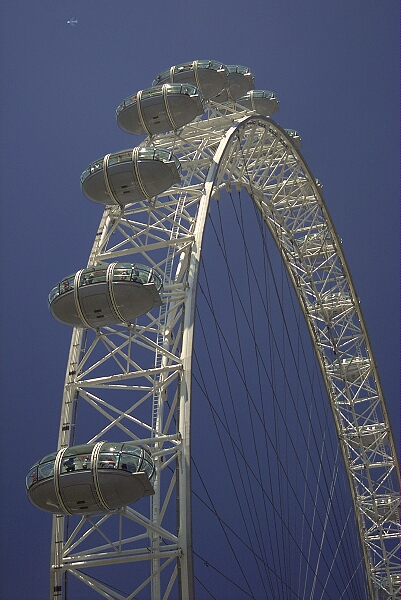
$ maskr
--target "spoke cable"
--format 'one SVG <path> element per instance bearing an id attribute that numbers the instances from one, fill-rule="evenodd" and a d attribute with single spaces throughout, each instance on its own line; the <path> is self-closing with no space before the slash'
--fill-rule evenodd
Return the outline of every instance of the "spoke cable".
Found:
<path id="1" fill-rule="evenodd" d="M 253 334 L 254 334 L 255 328 L 255 324 L 253 314 L 252 312 L 251 317 L 251 323 L 248 322 L 248 326 Z M 249 396 L 248 387 L 245 379 L 244 383 L 245 389 L 247 390 L 248 402 L 248 406 L 249 404 Z M 258 371 L 259 369 L 259 358 L 261 359 L 263 365 L 263 362 L 260 356 L 259 356 L 261 352 L 256 350 L 258 357 L 257 363 L 258 367 Z M 265 420 L 266 419 L 260 417 L 259 412 L 256 408 L 257 407 L 254 407 L 259 418 L 264 424 Z M 216 330 L 218 333 L 220 340 L 220 334 L 217 319 L 216 320 Z M 223 341 L 224 339 L 225 344 L 229 351 L 230 352 L 229 346 L 226 341 L 224 337 L 224 335 L 222 335 Z M 250 287 L 249 284 L 249 269 L 247 273 L 248 284 L 248 288 Z M 279 459 L 277 452 L 276 451 L 277 460 L 278 458 L 278 463 L 282 465 L 282 463 Z M 257 457 L 258 457 L 257 448 L 255 443 L 254 441 L 254 445 Z M 258 459 L 258 463 L 259 479 L 260 477 L 260 468 L 259 461 Z M 256 349 L 257 347 L 257 343 L 255 338 L 253 335 L 254 339 L 254 343 Z M 288 450 L 286 450 L 286 455 L 287 457 L 285 462 L 288 462 Z M 231 357 L 234 362 L 235 365 L 237 363 L 236 362 L 233 356 L 231 354 Z M 212 312 L 213 314 L 213 309 L 209 305 L 209 308 Z M 241 370 L 238 365 L 237 367 L 238 371 L 241 371 Z M 311 421 L 309 425 L 309 431 L 311 428 Z M 243 358 L 241 358 L 241 362 L 243 365 Z M 261 385 L 260 382 L 260 374 L 259 377 L 259 385 Z M 243 373 L 244 371 L 244 367 L 242 367 L 242 371 Z M 230 288 L 231 286 L 231 277 L 230 279 Z M 284 415 L 283 420 L 285 420 L 285 412 Z M 288 479 L 287 480 L 288 485 L 290 483 Z M 327 525 L 327 521 L 324 525 L 326 527 Z M 298 345 L 298 353 L 299 351 L 299 343 Z M 256 477 L 254 473 L 253 472 L 253 476 Z M 235 318 L 235 321 L 237 321 L 237 318 Z M 309 433 L 307 437 L 310 437 Z M 291 488 L 293 492 L 294 492 L 293 488 Z M 235 288 L 235 283 L 234 285 L 234 290 Z M 232 292 L 232 296 L 233 298 L 233 294 Z M 239 335 L 237 332 L 237 336 Z M 204 291 L 201 292 L 204 293 Z M 308 411 L 309 413 L 309 408 Z M 266 431 L 265 434 L 266 436 Z"/>

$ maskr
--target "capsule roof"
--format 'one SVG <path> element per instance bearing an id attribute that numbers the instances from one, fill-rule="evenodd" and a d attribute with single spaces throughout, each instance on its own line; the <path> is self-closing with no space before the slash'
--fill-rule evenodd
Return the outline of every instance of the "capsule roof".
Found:
<path id="1" fill-rule="evenodd" d="M 213 97 L 214 101 L 222 103 L 235 100 L 240 97 L 246 94 L 254 88 L 254 77 L 249 68 L 238 65 L 227 65 L 228 74 L 228 84 L 217 96 Z"/>
<path id="2" fill-rule="evenodd" d="M 118 106 L 116 113 L 117 121 L 120 128 L 129 133 L 140 135 L 153 135 L 171 130 L 175 130 L 187 124 L 204 112 L 204 99 L 200 90 L 195 86 L 188 83 L 166 83 L 159 86 L 140 91 L 134 95 L 127 98 Z"/>
<path id="3" fill-rule="evenodd" d="M 273 92 L 262 90 L 249 90 L 247 94 L 236 99 L 237 104 L 241 105 L 250 110 L 252 110 L 263 116 L 269 117 L 279 110 L 279 102 Z"/>
<path id="4" fill-rule="evenodd" d="M 217 61 L 197 60 L 196 61 L 180 64 L 164 71 L 159 74 L 152 83 L 152 86 L 158 86 L 164 83 L 171 82 L 191 83 L 200 89 L 205 99 L 207 100 L 219 94 L 228 84 L 229 71 L 225 65 Z"/>
<path id="5" fill-rule="evenodd" d="M 179 160 L 168 150 L 152 146 L 147 147 L 130 149 L 106 155 L 105 157 L 91 163 L 83 172 L 80 179 L 83 193 L 91 200 L 104 204 L 116 204 L 122 206 L 126 204 L 146 199 L 150 199 L 164 192 L 172 185 L 180 181 L 181 166 Z"/>

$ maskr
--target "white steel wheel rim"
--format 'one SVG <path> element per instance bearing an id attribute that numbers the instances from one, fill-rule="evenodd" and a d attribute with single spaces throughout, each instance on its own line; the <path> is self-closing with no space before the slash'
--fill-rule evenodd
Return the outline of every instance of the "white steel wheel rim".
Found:
<path id="1" fill-rule="evenodd" d="M 81 331 L 74 331 L 68 366 L 60 429 L 59 448 L 68 445 L 74 423 L 72 398 L 77 394 L 105 414 L 110 423 L 129 433 L 122 425 L 123 418 L 134 420 L 132 413 L 117 412 L 114 422 L 110 414 L 90 390 L 109 386 L 110 390 L 140 377 L 154 380 L 153 399 L 153 418 L 145 427 L 147 442 L 154 455 L 170 459 L 176 455 L 178 459 L 179 536 L 164 529 L 160 519 L 176 485 L 172 477 L 166 497 L 159 497 L 158 482 L 150 516 L 141 515 L 133 508 L 121 509 L 118 519 L 130 519 L 143 527 L 151 537 L 152 546 L 148 558 L 152 565 L 152 600 L 168 596 L 178 575 L 176 567 L 162 591 L 160 571 L 179 560 L 180 590 L 183 598 L 193 596 L 192 542 L 191 535 L 189 453 L 190 436 L 189 427 L 192 345 L 197 277 L 203 234 L 210 198 L 222 186 L 245 186 L 264 214 L 265 219 L 282 252 L 315 343 L 329 395 L 333 398 L 334 391 L 354 406 L 355 400 L 348 375 L 340 372 L 350 364 L 344 360 L 367 359 L 367 375 L 362 373 L 378 413 L 377 422 L 385 424 L 389 441 L 381 456 L 386 458 L 385 490 L 372 489 L 371 482 L 362 481 L 367 502 L 378 495 L 394 498 L 397 490 L 396 461 L 387 415 L 369 342 L 340 245 L 314 179 L 288 136 L 271 120 L 232 109 L 232 114 L 227 118 L 228 108 L 210 108 L 209 122 L 200 120 L 182 129 L 180 138 L 174 133 L 144 141 L 144 146 L 153 143 L 171 148 L 186 164 L 182 186 L 169 190 L 154 203 L 128 206 L 124 213 L 117 207 L 106 207 L 88 264 L 92 267 L 96 262 L 143 252 L 147 259 L 155 250 L 158 257 L 152 265 L 166 276 L 166 301 L 157 319 L 150 317 L 148 326 L 112 328 L 99 332 L 90 349 L 91 354 L 97 343 L 116 336 L 123 339 L 123 345 L 109 344 L 110 357 L 120 356 L 128 366 L 126 374 L 120 363 L 116 372 L 102 379 L 90 377 L 87 359 L 84 370 L 81 355 Z M 285 210 L 264 200 L 263 191 L 271 180 L 264 147 L 278 165 L 284 153 L 288 170 L 301 171 L 308 181 L 321 223 L 328 227 L 333 248 L 333 269 L 340 265 L 343 276 L 341 292 L 345 285 L 353 300 L 353 314 L 357 320 L 346 324 L 354 330 L 359 326 L 355 355 L 345 352 L 336 357 L 341 377 L 333 376 L 332 338 L 325 338 L 311 312 L 309 300 L 314 293 L 314 301 L 321 302 L 321 294 L 314 281 L 299 276 L 306 259 L 294 244 L 294 235 L 285 222 Z M 387 590 L 393 599 L 399 596 L 399 584 L 393 576 L 398 570 L 397 545 L 393 541 L 399 531 L 392 515 L 379 534 L 366 519 L 360 495 L 348 469 L 368 572 L 372 597 L 380 597 L 380 589 Z M 80 565 L 112 564 L 115 557 L 99 558 L 99 547 L 89 559 L 70 552 L 79 545 L 77 536 L 65 543 L 62 517 L 54 517 L 51 597 L 61 597 L 63 572 L 68 571 L 107 597 L 111 590 L 78 571 Z M 131 347 L 134 343 L 156 349 L 155 365 L 145 373 L 131 358 Z M 165 397 L 171 384 L 178 381 L 172 404 L 180 407 L 178 433 L 171 433 L 172 408 L 166 409 Z M 155 228 L 145 234 L 136 216 L 139 212 L 153 214 Z M 335 422 L 340 436 L 342 453 L 346 458 L 351 450 L 340 418 Z M 111 233 L 124 228 L 132 230 L 125 241 L 112 247 Z M 150 582 L 146 576 L 131 594 L 139 591 Z M 166 248 L 167 258 L 159 261 L 160 248 Z M 95 441 L 105 434 L 103 428 L 90 439 Z M 135 561 L 134 556 L 127 553 L 118 559 Z M 171 205 L 171 214 L 167 215 L 162 201 Z M 169 540 L 170 547 L 160 547 L 160 539 Z M 148 244 L 136 243 L 144 234 Z M 159 473 L 166 468 L 158 462 Z M 180 323 L 182 312 L 184 316 L 182 331 Z M 274 189 L 277 195 L 279 185 L 276 181 Z M 217 151 L 209 150 L 219 144 Z M 180 344 L 183 352 L 177 355 Z M 146 560 L 143 552 L 139 560 Z"/>

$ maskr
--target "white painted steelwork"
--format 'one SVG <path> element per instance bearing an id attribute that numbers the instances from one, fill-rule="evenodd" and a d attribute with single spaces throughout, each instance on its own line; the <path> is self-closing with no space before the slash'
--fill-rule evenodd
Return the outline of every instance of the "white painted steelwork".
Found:
<path id="1" fill-rule="evenodd" d="M 291 278 L 310 331 L 327 390 L 352 493 L 371 598 L 400 598 L 400 527 L 396 508 L 399 504 L 399 474 L 393 438 L 373 356 L 358 301 L 340 243 L 316 182 L 290 135 L 271 120 L 229 101 L 225 106 L 208 101 L 205 115 L 176 132 L 146 138 L 141 147 L 157 146 L 168 149 L 179 158 L 182 168 L 181 181 L 158 197 L 129 204 L 123 209 L 115 205 L 106 206 L 87 266 L 105 262 L 128 260 L 148 264 L 164 278 L 163 305 L 131 326 L 105 327 L 93 335 L 74 329 L 67 369 L 58 448 L 68 447 L 76 427 L 75 409 L 78 399 L 103 417 L 107 424 L 97 428 L 94 418 L 91 444 L 116 430 L 130 441 L 148 445 L 156 465 L 155 493 L 149 511 L 127 507 L 94 523 L 85 518 L 67 535 L 63 517 L 53 517 L 51 599 L 63 598 L 63 573 L 70 573 L 108 599 L 133 598 L 150 585 L 152 600 L 172 598 L 178 583 L 180 599 L 194 598 L 191 525 L 190 432 L 191 368 L 196 290 L 203 235 L 211 197 L 227 186 L 247 189 L 275 240 Z M 149 571 L 138 569 L 129 597 L 124 595 L 84 573 L 86 567 L 126 563 L 137 564 L 149 561 Z M 102 542 L 86 548 L 85 544 L 93 533 L 101 531 L 112 517 L 118 522 L 115 538 L 105 533 Z M 177 528 L 172 530 L 168 524 L 177 502 Z M 331 298 L 340 298 L 341 310 L 331 310 Z"/>

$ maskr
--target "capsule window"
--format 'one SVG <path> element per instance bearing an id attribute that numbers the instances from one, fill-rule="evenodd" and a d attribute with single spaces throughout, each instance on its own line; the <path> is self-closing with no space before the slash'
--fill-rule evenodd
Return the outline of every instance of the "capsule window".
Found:
<path id="1" fill-rule="evenodd" d="M 127 471 L 131 473 L 135 473 L 139 471 L 142 461 L 139 451 L 138 455 L 129 454 L 125 453 L 121 453 L 120 462 L 120 469 Z"/>
<path id="2" fill-rule="evenodd" d="M 28 488 L 32 485 L 38 481 L 38 476 L 37 467 L 35 467 L 31 469 L 26 478 L 26 487 Z"/>
<path id="3" fill-rule="evenodd" d="M 154 464 L 150 456 L 146 453 L 144 453 L 143 459 L 143 463 L 141 467 L 141 470 L 146 472 L 151 482 L 153 481 L 155 473 L 155 469 Z"/>
<path id="4" fill-rule="evenodd" d="M 90 454 L 86 455 L 70 456 L 64 458 L 61 465 L 60 473 L 67 473 L 81 470 L 85 470 L 90 468 Z"/>
<path id="5" fill-rule="evenodd" d="M 38 465 L 38 480 L 44 479 L 47 478 L 52 477 L 54 473 L 54 460 L 51 462 L 46 463 Z"/>
<path id="6" fill-rule="evenodd" d="M 102 452 L 99 454 L 98 463 L 98 468 L 105 469 L 113 469 L 118 468 L 118 460 L 119 456 L 118 453 L 108 452 Z"/>

